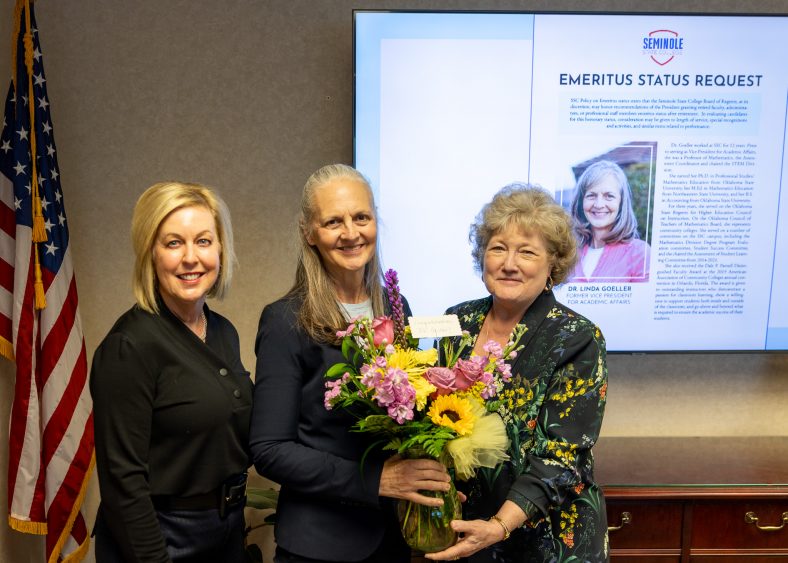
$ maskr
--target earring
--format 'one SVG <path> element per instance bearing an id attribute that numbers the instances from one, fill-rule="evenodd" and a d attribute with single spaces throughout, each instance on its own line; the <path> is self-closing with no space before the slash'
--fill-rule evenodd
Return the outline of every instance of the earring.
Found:
<path id="1" fill-rule="evenodd" d="M 551 291 L 554 286 L 554 283 L 551 275 L 549 275 L 546 284 L 545 288 L 545 292 L 547 292 Z"/>

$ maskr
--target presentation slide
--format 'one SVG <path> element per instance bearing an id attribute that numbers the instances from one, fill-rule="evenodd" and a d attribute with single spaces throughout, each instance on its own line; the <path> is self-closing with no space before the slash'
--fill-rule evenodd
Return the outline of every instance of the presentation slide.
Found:
<path id="1" fill-rule="evenodd" d="M 471 260 L 468 230 L 479 210 L 501 187 L 513 182 L 540 184 L 571 213 L 576 192 L 596 170 L 614 170 L 630 195 L 621 198 L 619 214 L 629 212 L 637 223 L 635 239 L 608 245 L 600 252 L 579 241 L 581 265 L 556 291 L 558 300 L 600 325 L 611 351 L 788 350 L 788 195 L 783 194 L 786 181 L 788 106 L 788 17 L 649 15 L 355 12 L 355 165 L 371 180 L 380 212 L 383 265 L 399 271 L 402 289 L 416 315 L 436 315 L 457 302 L 488 295 Z"/>

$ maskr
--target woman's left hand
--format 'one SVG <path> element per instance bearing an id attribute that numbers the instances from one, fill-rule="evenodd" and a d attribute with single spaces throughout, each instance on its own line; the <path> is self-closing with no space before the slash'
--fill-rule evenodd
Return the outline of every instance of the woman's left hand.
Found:
<path id="1" fill-rule="evenodd" d="M 443 551 L 426 554 L 426 559 L 443 561 L 459 559 L 461 557 L 467 557 L 487 547 L 504 539 L 504 532 L 501 525 L 495 521 L 479 520 L 453 520 L 450 525 L 461 536 L 457 543 Z"/>

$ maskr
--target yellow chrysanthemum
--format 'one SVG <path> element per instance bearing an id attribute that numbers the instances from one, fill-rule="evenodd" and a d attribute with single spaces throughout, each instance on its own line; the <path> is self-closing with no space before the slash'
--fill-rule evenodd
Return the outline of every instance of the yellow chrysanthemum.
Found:
<path id="1" fill-rule="evenodd" d="M 452 395 L 443 395 L 436 398 L 431 405 L 429 410 L 428 415 L 434 423 L 454 430 L 458 435 L 463 436 L 468 434 L 472 431 L 476 418 L 473 407 L 470 400 Z"/>
<path id="2" fill-rule="evenodd" d="M 483 467 L 492 468 L 508 458 L 507 451 L 509 444 L 505 426 L 500 416 L 493 413 L 487 413 L 481 401 L 470 399 L 474 414 L 477 418 L 470 434 L 456 438 L 448 443 L 447 449 L 453 460 L 456 474 L 459 479 L 466 480 L 473 476 L 476 468 Z"/>
<path id="3" fill-rule="evenodd" d="M 438 389 L 420 374 L 415 376 L 409 376 L 409 380 L 415 391 L 416 409 L 419 411 L 423 411 L 426 405 L 429 396 L 435 392 Z"/>
<path id="4" fill-rule="evenodd" d="M 426 369 L 434 365 L 438 358 L 438 351 L 433 348 L 426 350 L 399 349 L 387 356 L 386 360 L 388 366 L 400 369 L 406 372 L 411 380 L 411 376 L 420 375 L 424 373 Z"/>

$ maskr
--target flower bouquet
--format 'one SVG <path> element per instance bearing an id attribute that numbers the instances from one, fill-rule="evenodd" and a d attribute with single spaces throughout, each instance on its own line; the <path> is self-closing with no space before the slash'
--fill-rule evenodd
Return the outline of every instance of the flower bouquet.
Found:
<path id="1" fill-rule="evenodd" d="M 505 347 L 492 340 L 484 346 L 484 355 L 461 359 L 462 352 L 474 342 L 467 332 L 463 333 L 456 349 L 449 338 L 440 338 L 441 360 L 437 349 L 418 350 L 418 340 L 412 338 L 410 328 L 405 326 L 403 308 L 395 271 L 386 272 L 386 288 L 392 308 L 392 317 L 354 318 L 347 329 L 338 333 L 346 362 L 336 364 L 328 370 L 324 402 L 326 408 L 349 407 L 359 417 L 352 430 L 377 435 L 384 441 L 383 449 L 394 451 L 404 457 L 430 457 L 443 463 L 461 480 L 469 479 L 479 467 L 495 467 L 507 458 L 508 439 L 504 423 L 496 412 L 501 403 L 497 397 L 512 374 L 506 361 L 517 354 L 516 338 Z M 462 514 L 453 484 L 450 493 L 423 492 L 444 499 L 443 507 L 429 507 L 408 501 L 399 501 L 398 511 L 403 537 L 412 548 L 425 552 L 439 551 L 453 544 L 457 536 L 448 523 Z"/>

